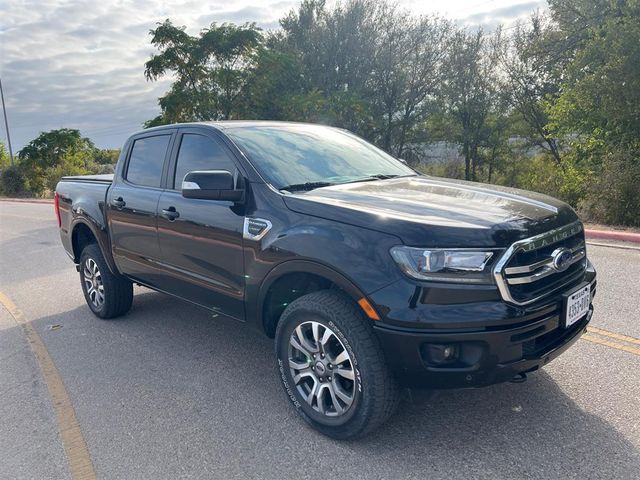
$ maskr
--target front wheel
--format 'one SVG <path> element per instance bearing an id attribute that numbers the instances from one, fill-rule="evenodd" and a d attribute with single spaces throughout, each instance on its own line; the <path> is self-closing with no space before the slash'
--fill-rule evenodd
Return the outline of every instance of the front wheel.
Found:
<path id="1" fill-rule="evenodd" d="M 123 315 L 131 308 L 133 297 L 133 287 L 131 282 L 127 279 L 110 271 L 100 249 L 97 244 L 89 244 L 83 250 L 80 257 L 80 280 L 85 299 L 92 312 L 97 316 L 104 319 L 112 318 Z"/>
<path id="2" fill-rule="evenodd" d="M 377 338 L 368 322 L 352 301 L 340 292 L 325 290 L 303 296 L 291 303 L 283 313 L 276 330 L 276 350 L 279 372 L 286 394 L 302 418 L 314 428 L 333 438 L 345 439 L 363 435 L 378 427 L 391 416 L 397 404 L 398 392 L 395 380 L 389 372 Z"/>

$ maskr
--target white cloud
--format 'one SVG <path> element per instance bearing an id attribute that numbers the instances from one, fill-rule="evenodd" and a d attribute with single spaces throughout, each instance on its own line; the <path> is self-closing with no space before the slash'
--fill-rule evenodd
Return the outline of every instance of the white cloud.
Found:
<path id="1" fill-rule="evenodd" d="M 170 17 L 175 24 L 187 26 L 191 34 L 213 22 L 255 22 L 263 28 L 276 28 L 279 18 L 299 3 L 293 0 L 187 1 L 165 0 L 161 2 L 150 0 L 3 0 L 0 4 L 0 73 L 3 83 L 14 148 L 18 150 L 42 131 L 60 127 L 79 128 L 99 146 L 118 147 L 129 133 L 141 127 L 142 123 L 158 114 L 157 98 L 167 90 L 170 79 L 148 83 L 143 76 L 143 64 L 153 52 L 148 33 L 158 22 Z M 400 5 L 418 13 L 438 12 L 465 23 L 492 24 L 498 16 L 504 22 L 528 12 L 537 4 L 543 5 L 542 0 L 534 0 L 513 7 L 513 2 L 498 0 L 465 2 L 461 0 L 435 1 L 400 0 Z M 6 139 L 3 130 L 0 139 Z"/>

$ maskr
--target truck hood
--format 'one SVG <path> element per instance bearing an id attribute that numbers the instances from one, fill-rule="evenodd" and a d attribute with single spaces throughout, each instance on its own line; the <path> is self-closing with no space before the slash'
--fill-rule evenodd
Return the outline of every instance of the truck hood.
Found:
<path id="1" fill-rule="evenodd" d="M 429 247 L 505 247 L 518 240 L 529 237 L 572 222 L 577 219 L 575 212 L 563 202 L 541 194 L 503 187 L 422 176 L 337 185 L 284 196 L 285 205 L 293 211 L 396 235 L 407 245 Z"/>

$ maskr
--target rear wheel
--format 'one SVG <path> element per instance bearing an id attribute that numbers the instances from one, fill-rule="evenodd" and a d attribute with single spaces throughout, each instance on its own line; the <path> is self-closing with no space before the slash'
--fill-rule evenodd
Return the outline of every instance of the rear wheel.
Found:
<path id="1" fill-rule="evenodd" d="M 133 297 L 133 287 L 131 282 L 120 275 L 113 274 L 108 267 L 100 249 L 97 244 L 89 244 L 83 249 L 80 259 L 80 280 L 85 299 L 92 312 L 97 316 L 104 319 L 112 318 L 123 315 L 131 308 Z"/>
<path id="2" fill-rule="evenodd" d="M 389 372 L 376 336 L 368 322 L 351 300 L 339 292 L 326 290 L 303 296 L 291 303 L 284 312 L 278 324 L 276 335 L 276 350 L 280 375 L 285 392 L 302 418 L 314 428 L 331 437 L 343 439 L 364 435 L 381 425 L 394 411 L 397 404 L 398 394 L 395 380 Z"/>

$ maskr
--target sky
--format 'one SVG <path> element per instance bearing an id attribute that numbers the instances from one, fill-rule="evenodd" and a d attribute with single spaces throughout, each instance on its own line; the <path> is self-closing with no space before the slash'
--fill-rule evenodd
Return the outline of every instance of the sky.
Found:
<path id="1" fill-rule="evenodd" d="M 194 34 L 212 22 L 255 23 L 263 29 L 278 29 L 278 19 L 298 5 L 299 1 L 279 0 L 176 1 L 172 0 L 1 0 L 0 5 L 0 77 L 3 86 L 14 154 L 42 131 L 59 128 L 77 128 L 100 148 L 119 148 L 129 134 L 140 129 L 145 121 L 159 114 L 157 99 L 167 91 L 171 81 L 170 77 L 154 82 L 147 82 L 143 74 L 144 64 L 155 51 L 149 42 L 149 32 L 157 23 L 169 18 L 177 25 L 185 25 L 189 33 Z M 399 5 L 417 14 L 439 14 L 465 25 L 491 28 L 500 23 L 508 27 L 518 19 L 527 18 L 533 10 L 546 8 L 543 0 L 398 0 Z M 7 144 L 4 125 L 0 123 L 0 141 Z"/>

